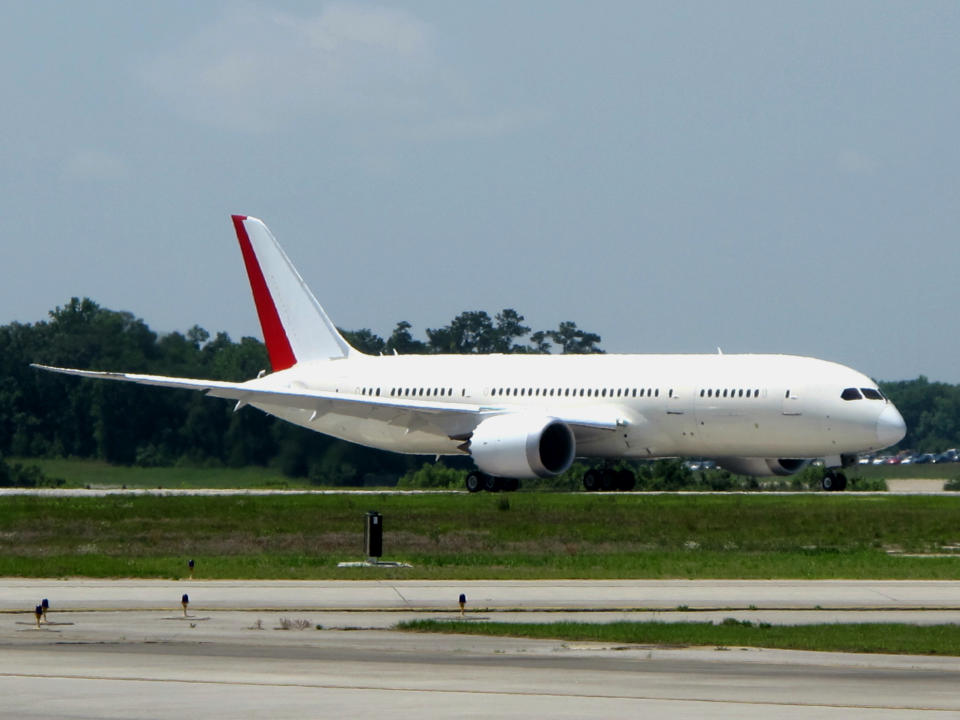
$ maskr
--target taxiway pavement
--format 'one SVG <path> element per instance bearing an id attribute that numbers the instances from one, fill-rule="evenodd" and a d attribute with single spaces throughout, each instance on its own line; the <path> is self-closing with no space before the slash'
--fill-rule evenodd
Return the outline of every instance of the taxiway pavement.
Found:
<path id="1" fill-rule="evenodd" d="M 540 611 L 627 610 L 670 610 L 781 609 L 818 610 L 823 609 L 960 610 L 960 581 L 792 580 L 560 580 L 520 581 L 376 580 L 377 569 L 370 569 L 370 580 L 348 581 L 285 581 L 34 579 L 0 578 L 0 612 L 32 609 L 35 601 L 45 597 L 64 610 L 127 610 L 162 609 L 177 605 L 183 592 L 189 594 L 194 607 L 215 610 L 437 610 L 454 608 L 461 592 L 467 595 L 471 609 Z"/>
<path id="2" fill-rule="evenodd" d="M 758 621 L 854 621 L 960 622 L 960 582 L 764 581 L 312 582 L 29 580 L 0 578 L 0 718 L 296 718 L 325 716 L 564 718 L 596 717 L 747 718 L 946 718 L 960 715 L 960 658 L 839 654 L 730 648 L 680 648 L 403 633 L 386 629 L 403 618 L 453 616 L 459 592 L 468 594 L 468 618 L 499 620 L 720 619 L 737 616 Z M 31 609 L 43 596 L 51 600 L 50 623 L 36 630 Z M 192 598 L 185 618 L 179 602 L 183 592 Z"/>

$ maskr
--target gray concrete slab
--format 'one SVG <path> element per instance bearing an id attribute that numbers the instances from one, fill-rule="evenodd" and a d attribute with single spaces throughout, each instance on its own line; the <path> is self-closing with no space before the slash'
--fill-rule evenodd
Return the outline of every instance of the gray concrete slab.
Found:
<path id="1" fill-rule="evenodd" d="M 101 613 L 104 626 L 87 628 L 85 618 L 74 629 L 78 638 L 72 642 L 41 632 L 3 633 L 0 661 L 0 717 L 34 718 L 337 717 L 578 717 L 863 718 L 954 717 L 960 710 L 960 662 L 954 659 L 704 648 L 678 649 L 459 636 L 416 635 L 374 630 L 353 632 L 250 630 L 231 613 L 214 613 L 209 620 L 195 623 L 167 620 L 159 612 L 145 612 L 134 629 L 126 613 Z"/>
<path id="2" fill-rule="evenodd" d="M 503 581 L 398 581 L 394 580 L 336 581 L 259 581 L 40 579 L 0 578 L 0 611 L 32 610 L 41 598 L 48 598 L 55 609 L 88 610 L 178 609 L 181 596 L 187 592 L 194 608 L 210 610 L 448 610 L 456 608 L 460 593 L 465 593 L 471 610 L 577 610 L 846 609 L 960 609 L 960 581 L 738 580 L 587 580 Z"/>
<path id="3" fill-rule="evenodd" d="M 599 717 L 744 718 L 956 718 L 960 712 L 960 658 L 866 655 L 716 648 L 673 648 L 400 633 L 384 629 L 401 619 L 455 616 L 455 592 L 502 602 L 509 610 L 477 610 L 467 615 L 474 619 L 550 621 L 566 617 L 594 621 L 615 619 L 720 620 L 728 616 L 767 622 L 870 621 L 957 622 L 960 610 L 918 610 L 952 603 L 959 583 L 633 582 L 453 583 L 118 581 L 0 579 L 0 718 L 296 718 L 325 716 L 563 718 Z M 50 625 L 34 630 L 32 608 L 42 596 L 51 598 Z M 662 610 L 624 611 L 618 605 L 635 596 L 662 602 Z M 718 600 L 741 610 L 677 611 L 676 606 Z M 184 591 L 196 599 L 185 619 L 178 600 Z M 304 629 L 281 630 L 281 618 L 304 621 Z M 757 610 L 745 609 L 758 598 L 767 599 Z M 359 610 L 358 599 L 380 605 Z M 815 604 L 842 608 L 830 611 L 816 610 Z"/>

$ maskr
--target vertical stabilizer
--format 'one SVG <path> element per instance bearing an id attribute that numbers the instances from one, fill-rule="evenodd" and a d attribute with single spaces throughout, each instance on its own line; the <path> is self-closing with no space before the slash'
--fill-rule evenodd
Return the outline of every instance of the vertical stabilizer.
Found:
<path id="1" fill-rule="evenodd" d="M 283 370 L 306 360 L 342 358 L 356 353 L 340 334 L 265 224 L 257 218 L 238 215 L 232 216 L 273 371 Z"/>

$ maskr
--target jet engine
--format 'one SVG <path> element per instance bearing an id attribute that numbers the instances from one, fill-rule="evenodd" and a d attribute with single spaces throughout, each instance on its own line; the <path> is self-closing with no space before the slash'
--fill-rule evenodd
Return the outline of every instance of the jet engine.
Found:
<path id="1" fill-rule="evenodd" d="M 735 474 L 748 475 L 760 477 L 781 476 L 790 476 L 800 471 L 810 463 L 810 459 L 787 459 L 743 457 L 727 457 L 723 458 L 716 458 L 716 463 L 721 467 Z"/>
<path id="2" fill-rule="evenodd" d="M 487 418 L 479 424 L 462 447 L 471 454 L 479 470 L 491 476 L 517 478 L 550 477 L 561 473 L 569 468 L 575 458 L 575 436 L 569 426 L 555 418 L 514 414 L 503 414 Z"/>

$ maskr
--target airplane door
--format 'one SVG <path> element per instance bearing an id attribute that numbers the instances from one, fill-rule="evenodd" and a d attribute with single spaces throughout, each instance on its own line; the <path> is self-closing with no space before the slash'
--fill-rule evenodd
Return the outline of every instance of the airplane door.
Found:
<path id="1" fill-rule="evenodd" d="M 689 387 L 679 387 L 667 389 L 666 413 L 668 417 L 670 427 L 676 433 L 681 444 L 693 437 L 696 421 L 694 410 L 694 390 Z"/>
<path id="2" fill-rule="evenodd" d="M 801 401 L 800 397 L 791 390 L 787 389 L 784 394 L 782 405 L 782 414 L 788 416 L 799 416 L 803 414 L 802 412 Z"/>
<path id="3" fill-rule="evenodd" d="M 752 400 L 747 400 L 740 389 L 729 389 L 707 388 L 702 396 L 698 395 L 695 402 L 695 428 L 697 435 L 697 446 L 703 454 L 715 453 L 720 455 L 731 452 L 731 448 L 735 448 L 750 440 L 754 429 L 754 413 L 750 411 Z"/>

